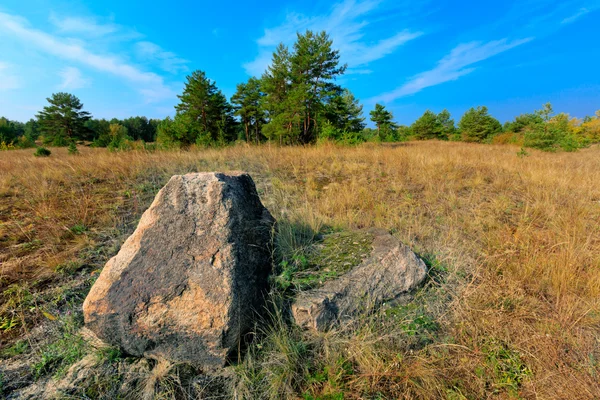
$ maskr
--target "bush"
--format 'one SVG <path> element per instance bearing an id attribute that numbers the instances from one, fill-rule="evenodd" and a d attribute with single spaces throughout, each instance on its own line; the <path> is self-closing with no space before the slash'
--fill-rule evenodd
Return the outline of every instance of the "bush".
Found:
<path id="1" fill-rule="evenodd" d="M 487 107 L 482 106 L 480 107 L 469 109 L 462 117 L 458 125 L 461 132 L 463 141 L 470 142 L 483 142 L 490 137 L 502 131 L 502 126 L 499 121 L 491 116 L 488 112 Z"/>
<path id="2" fill-rule="evenodd" d="M 31 139 L 24 135 L 23 135 L 18 138 L 18 139 L 15 146 L 21 149 L 31 148 L 35 147 L 35 142 Z"/>
<path id="3" fill-rule="evenodd" d="M 496 135 L 491 138 L 491 144 L 510 144 L 523 145 L 523 135 L 519 133 L 508 132 L 504 132 Z"/>
<path id="4" fill-rule="evenodd" d="M 69 145 L 68 150 L 68 154 L 71 155 L 75 155 L 79 154 L 79 152 L 76 146 L 75 142 L 72 141 Z"/>
<path id="5" fill-rule="evenodd" d="M 38 147 L 35 152 L 34 155 L 34 156 L 39 157 L 47 157 L 51 155 L 51 151 L 44 147 Z"/>

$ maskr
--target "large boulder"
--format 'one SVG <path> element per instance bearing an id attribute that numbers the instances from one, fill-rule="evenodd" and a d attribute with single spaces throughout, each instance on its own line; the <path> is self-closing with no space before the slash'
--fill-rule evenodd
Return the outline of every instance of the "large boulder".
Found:
<path id="1" fill-rule="evenodd" d="M 271 270 L 270 247 L 274 219 L 261 202 L 251 177 L 245 173 L 196 173 L 173 177 L 160 191 L 151 206 L 143 215 L 136 230 L 125 242 L 117 255 L 108 262 L 85 300 L 83 307 L 86 326 L 105 342 L 119 347 L 131 355 L 165 359 L 174 362 L 187 362 L 209 371 L 222 367 L 228 358 L 239 346 L 241 336 L 253 326 L 255 312 L 263 309 L 263 296 L 268 288 L 268 276 Z"/>
<path id="2" fill-rule="evenodd" d="M 384 230 L 374 229 L 368 232 L 373 235 L 372 252 L 363 262 L 349 272 L 335 280 L 327 282 L 319 288 L 300 293 L 292 305 L 292 314 L 296 323 L 302 327 L 323 331 L 332 327 L 341 322 L 353 319 L 361 312 L 367 312 L 387 301 L 394 300 L 414 289 L 423 282 L 427 274 L 427 268 L 424 262 L 408 247 Z"/>

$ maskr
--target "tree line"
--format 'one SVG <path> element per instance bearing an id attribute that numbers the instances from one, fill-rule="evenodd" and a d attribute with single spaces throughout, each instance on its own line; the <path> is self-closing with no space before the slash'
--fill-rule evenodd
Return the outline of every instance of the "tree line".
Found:
<path id="1" fill-rule="evenodd" d="M 195 71 L 187 77 L 184 89 L 175 108 L 175 116 L 160 120 L 135 117 L 122 120 L 95 119 L 86 111 L 78 98 L 69 93 L 57 93 L 48 98 L 49 105 L 37 114 L 36 118 L 24 123 L 0 119 L 0 141 L 3 147 L 27 147 L 37 140 L 53 145 L 67 145 L 75 141 L 89 141 L 91 145 L 119 149 L 132 148 L 131 142 L 154 142 L 161 147 L 220 146 L 237 141 L 252 143 L 273 142 L 281 145 L 310 144 L 326 141 L 349 144 L 371 141 L 388 142 L 431 139 L 491 143 L 509 143 L 546 150 L 573 150 L 600 141 L 600 111 L 593 116 L 580 120 L 563 113 L 555 114 L 550 104 L 546 104 L 539 110 L 519 116 L 503 125 L 484 106 L 468 109 L 456 124 L 447 109 L 438 113 L 428 110 L 410 126 L 397 124 L 392 113 L 382 104 L 376 104 L 368 115 L 376 128 L 366 128 L 363 107 L 350 91 L 336 82 L 346 72 L 346 65 L 340 64 L 340 51 L 332 49 L 332 41 L 326 32 L 297 34 L 297 40 L 291 48 L 281 44 L 274 51 L 270 65 L 261 77 L 252 77 L 237 86 L 235 93 L 229 100 L 203 71 Z"/>
<path id="2" fill-rule="evenodd" d="M 47 100 L 49 104 L 32 119 L 25 123 L 10 120 L 0 116 L 0 148 L 6 149 L 11 147 L 20 148 L 34 147 L 37 140 L 45 145 L 58 146 L 67 146 L 74 142 L 89 142 L 91 146 L 118 148 L 122 147 L 126 141 L 135 141 L 154 142 L 156 138 L 156 131 L 161 120 L 151 119 L 141 116 L 132 117 L 125 119 L 94 119 L 89 112 L 83 110 L 83 105 L 77 97 L 68 93 L 59 92 L 54 94 Z"/>

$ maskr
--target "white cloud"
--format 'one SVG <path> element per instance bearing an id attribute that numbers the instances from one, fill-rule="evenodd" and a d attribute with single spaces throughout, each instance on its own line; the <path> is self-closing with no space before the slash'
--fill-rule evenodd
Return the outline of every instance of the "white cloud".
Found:
<path id="1" fill-rule="evenodd" d="M 25 45 L 34 47 L 48 54 L 64 60 L 71 61 L 121 78 L 137 86 L 141 93 L 149 88 L 164 95 L 173 95 L 172 91 L 166 86 L 162 77 L 155 73 L 143 71 L 137 66 L 124 61 L 114 54 L 99 54 L 86 49 L 85 45 L 80 41 L 67 40 L 30 27 L 25 19 L 0 12 L 0 31 L 13 36 L 22 41 Z"/>
<path id="2" fill-rule="evenodd" d="M 53 13 L 51 13 L 49 20 L 58 30 L 60 33 L 69 34 L 80 34 L 99 37 L 114 33 L 119 30 L 119 26 L 113 23 L 105 24 L 100 24 L 93 18 L 71 17 L 73 16 L 65 17 L 60 17 Z"/>
<path id="3" fill-rule="evenodd" d="M 574 22 L 578 19 L 584 15 L 589 13 L 592 10 L 585 8 L 580 8 L 577 12 L 569 17 L 566 18 L 561 21 L 561 24 L 569 24 Z"/>
<path id="4" fill-rule="evenodd" d="M 393 91 L 377 96 L 370 101 L 375 102 L 390 102 L 398 98 L 416 93 L 426 88 L 441 84 L 446 82 L 455 80 L 476 70 L 472 65 L 523 44 L 529 42 L 533 38 L 526 38 L 509 42 L 507 39 L 503 39 L 486 43 L 478 42 L 473 42 L 462 44 L 454 48 L 450 53 L 440 60 L 435 68 L 418 74 L 413 77 L 407 82 Z"/>
<path id="5" fill-rule="evenodd" d="M 59 72 L 59 76 L 61 76 L 63 80 L 59 87 L 60 89 L 67 90 L 73 90 L 83 88 L 89 86 L 89 80 L 83 77 L 82 73 L 78 68 L 72 67 L 67 67 Z"/>
<path id="6" fill-rule="evenodd" d="M 289 45 L 294 42 L 297 32 L 308 30 L 328 32 L 333 40 L 333 46 L 340 51 L 341 61 L 348 64 L 351 72 L 359 67 L 382 58 L 392 53 L 403 44 L 420 36 L 422 32 L 412 32 L 408 30 L 401 30 L 386 38 L 375 41 L 368 41 L 365 37 L 365 31 L 370 22 L 366 19 L 380 4 L 380 0 L 345 0 L 332 6 L 330 14 L 310 17 L 297 13 L 289 13 L 284 23 L 271 29 L 266 29 L 263 36 L 256 41 L 259 46 L 259 53 L 254 60 L 243 65 L 248 74 L 260 76 L 270 63 L 272 51 L 280 42 Z"/>
<path id="7" fill-rule="evenodd" d="M 19 78 L 9 71 L 12 69 L 9 64 L 4 62 L 0 62 L 0 91 L 5 91 L 12 90 L 20 88 Z"/>
<path id="8" fill-rule="evenodd" d="M 146 60 L 158 62 L 161 68 L 167 72 L 176 73 L 180 71 L 187 71 L 188 69 L 186 65 L 189 61 L 178 57 L 174 53 L 163 50 L 160 46 L 148 41 L 144 41 L 136 43 L 136 49 L 138 56 Z"/>

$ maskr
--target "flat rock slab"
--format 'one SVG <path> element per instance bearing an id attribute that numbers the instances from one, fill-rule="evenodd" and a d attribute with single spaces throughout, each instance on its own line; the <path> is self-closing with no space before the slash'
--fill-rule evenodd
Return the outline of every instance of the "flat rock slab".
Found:
<path id="1" fill-rule="evenodd" d="M 217 369 L 224 365 L 228 356 L 237 349 L 242 335 L 254 325 L 256 311 L 263 309 L 263 298 L 268 289 L 268 276 L 271 270 L 270 245 L 274 219 L 261 202 L 251 177 L 245 173 L 196 173 L 173 177 L 160 191 L 151 206 L 143 215 L 136 230 L 126 241 L 117 255 L 108 262 L 90 292 L 83 305 L 85 325 L 105 342 L 119 347 L 131 355 L 165 359 L 174 362 L 186 362 L 207 370 Z"/>
<path id="2" fill-rule="evenodd" d="M 372 245 L 373 249 L 369 257 L 352 270 L 335 280 L 327 282 L 320 288 L 300 293 L 292 305 L 292 314 L 296 323 L 302 327 L 323 331 L 329 329 L 341 321 L 350 320 L 360 313 L 368 311 L 380 305 L 385 302 L 393 300 L 414 289 L 422 283 L 427 274 L 427 268 L 424 262 L 407 246 L 384 230 L 380 229 L 373 229 L 368 231 L 374 237 Z"/>

